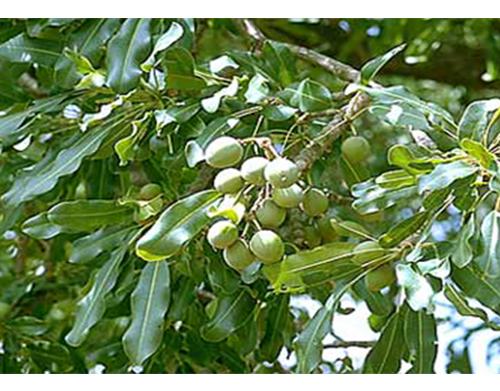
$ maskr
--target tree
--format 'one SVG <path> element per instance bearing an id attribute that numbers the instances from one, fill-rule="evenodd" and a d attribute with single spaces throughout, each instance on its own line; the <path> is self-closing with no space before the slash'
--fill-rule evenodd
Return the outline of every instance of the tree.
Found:
<path id="1" fill-rule="evenodd" d="M 489 89 L 497 84 L 498 51 L 486 49 L 496 21 L 438 20 L 291 20 L 93 19 L 5 19 L 0 22 L 0 309 L 0 370 L 5 373 L 87 373 L 101 364 L 107 373 L 246 373 L 329 372 L 398 373 L 407 362 L 410 373 L 433 373 L 438 343 L 437 324 L 453 321 L 435 316 L 440 296 L 462 317 L 476 317 L 480 324 L 462 339 L 481 329 L 499 330 L 500 296 L 500 162 L 500 102 Z M 355 309 L 344 306 L 346 296 L 369 309 L 369 326 L 379 334 L 377 340 L 343 341 L 333 331 L 337 314 L 349 315 Z M 464 44 L 456 45 L 457 30 L 482 45 L 469 45 L 467 50 L 481 50 L 482 59 L 473 64 L 475 75 L 443 75 L 441 47 L 459 59 Z M 348 355 L 339 362 L 329 363 L 323 356 L 324 348 L 364 347 L 368 352 L 361 367 L 354 366 Z M 468 352 L 457 353 L 451 345 L 448 371 L 470 372 Z M 322 303 L 313 317 L 291 304 L 300 293 Z M 278 356 L 284 349 L 297 355 L 293 367 L 283 366 Z M 318 38 L 327 33 L 344 39 L 322 49 Z M 462 88 L 425 80 L 433 77 L 444 83 L 464 79 Z M 463 107 L 459 97 L 476 98 Z M 407 63 L 424 62 L 413 72 Z M 439 30 L 440 44 L 430 33 Z M 323 346 L 327 335 L 335 341 Z"/>

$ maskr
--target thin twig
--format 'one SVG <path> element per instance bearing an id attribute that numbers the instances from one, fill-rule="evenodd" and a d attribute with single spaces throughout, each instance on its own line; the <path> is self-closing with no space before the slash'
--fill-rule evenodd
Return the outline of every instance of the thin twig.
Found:
<path id="1" fill-rule="evenodd" d="M 336 341 L 330 344 L 326 344 L 322 347 L 325 349 L 336 348 L 347 348 L 351 347 L 368 348 L 372 348 L 376 341 Z"/>

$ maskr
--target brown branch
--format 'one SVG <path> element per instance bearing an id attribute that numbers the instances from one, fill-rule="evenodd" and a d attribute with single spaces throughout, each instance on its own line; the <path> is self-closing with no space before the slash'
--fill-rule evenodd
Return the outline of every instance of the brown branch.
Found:
<path id="1" fill-rule="evenodd" d="M 326 344 L 322 347 L 325 349 L 334 348 L 347 348 L 351 347 L 368 348 L 372 348 L 376 341 L 336 341 L 330 344 Z"/>

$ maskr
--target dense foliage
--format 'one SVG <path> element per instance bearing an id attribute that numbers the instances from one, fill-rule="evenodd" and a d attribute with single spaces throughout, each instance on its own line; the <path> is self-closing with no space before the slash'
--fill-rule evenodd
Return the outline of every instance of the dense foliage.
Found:
<path id="1" fill-rule="evenodd" d="M 443 300 L 463 318 L 476 317 L 480 325 L 455 342 L 466 342 L 476 330 L 500 330 L 500 99 L 496 98 L 500 63 L 498 20 L 309 20 L 75 19 L 2 19 L 0 31 L 0 373 L 86 373 L 103 369 L 106 373 L 322 373 L 432 373 L 439 346 L 437 325 L 457 320 L 435 315 Z M 335 334 L 336 314 L 348 315 L 363 305 L 370 311 L 366 321 L 379 336 L 376 341 L 352 341 L 369 352 L 361 365 L 355 365 L 348 354 L 331 363 L 324 356 L 325 337 L 334 349 L 351 346 Z M 447 371 L 470 372 L 469 351 L 450 346 Z M 306 296 L 322 304 L 314 316 L 293 302 Z M 290 366 L 283 363 L 284 351 L 296 358 Z M 490 343 L 489 356 L 494 355 L 500 340 Z"/>

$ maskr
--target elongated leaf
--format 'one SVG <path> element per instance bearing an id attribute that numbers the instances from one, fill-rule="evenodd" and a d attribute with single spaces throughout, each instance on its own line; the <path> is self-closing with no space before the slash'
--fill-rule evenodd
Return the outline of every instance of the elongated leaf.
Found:
<path id="1" fill-rule="evenodd" d="M 256 104 L 260 102 L 265 99 L 268 95 L 270 91 L 267 85 L 267 79 L 263 76 L 258 73 L 254 76 L 253 76 L 248 85 L 248 88 L 244 95 L 247 102 Z"/>
<path id="2" fill-rule="evenodd" d="M 109 39 L 120 25 L 120 20 L 117 18 L 102 18 L 98 19 L 89 19 L 71 35 L 65 45 L 72 50 L 76 50 L 76 52 L 91 62 L 95 66 L 97 66 L 101 52 L 101 48 Z M 80 77 L 77 71 L 77 67 L 71 59 L 64 57 L 59 59 L 55 65 L 55 76 L 59 84 L 66 88 L 71 88 L 77 82 Z"/>
<path id="3" fill-rule="evenodd" d="M 92 287 L 89 292 L 78 304 L 75 321 L 73 327 L 70 332 L 66 335 L 65 339 L 68 344 L 74 347 L 80 346 L 85 339 L 91 327 L 95 325 L 102 317 L 106 309 L 106 303 L 105 299 L 115 285 L 119 274 L 119 266 L 124 257 L 126 251 L 126 247 L 122 247 L 112 253 L 109 260 L 105 264 L 97 273 Z"/>
<path id="4" fill-rule="evenodd" d="M 361 69 L 361 80 L 362 84 L 368 84 L 389 61 L 399 53 L 405 49 L 406 44 L 402 44 L 392 49 L 383 55 L 371 60 L 364 65 Z"/>
<path id="5" fill-rule="evenodd" d="M 253 312 L 256 302 L 245 288 L 229 296 L 223 296 L 218 298 L 215 313 L 211 321 L 203 326 L 201 330 L 201 334 L 204 339 L 211 342 L 219 342 L 225 339 L 232 333 L 241 327 L 253 316 Z"/>
<path id="6" fill-rule="evenodd" d="M 166 259 L 178 253 L 181 249 L 183 245 L 199 233 L 202 229 L 206 227 L 210 220 L 207 214 L 208 209 L 222 196 L 218 192 L 211 190 L 200 192 L 178 201 L 166 209 L 161 215 L 154 225 L 138 241 L 136 245 L 136 252 L 139 257 L 149 261 L 154 261 Z"/>
<path id="7" fill-rule="evenodd" d="M 470 242 L 474 235 L 475 229 L 474 217 L 471 215 L 467 222 L 464 223 L 461 228 L 457 240 L 457 246 L 451 257 L 454 264 L 460 268 L 464 267 L 472 261 L 473 257 L 473 249 Z"/>
<path id="8" fill-rule="evenodd" d="M 422 193 L 426 191 L 431 191 L 445 188 L 452 184 L 455 180 L 467 177 L 475 173 L 479 169 L 462 161 L 455 161 L 455 162 L 440 164 L 429 174 L 421 176 L 419 180 L 419 192 Z"/>
<path id="9" fill-rule="evenodd" d="M 405 170 L 395 170 L 393 171 L 389 171 L 381 175 L 375 179 L 375 183 L 384 188 L 397 188 L 410 186 L 416 184 L 416 177 L 410 174 Z"/>
<path id="10" fill-rule="evenodd" d="M 291 100 L 291 104 L 297 107 L 304 112 L 325 110 L 332 107 L 331 93 L 328 89 L 319 83 L 309 79 L 305 79 L 298 85 L 297 89 L 293 91 L 294 95 Z"/>
<path id="11" fill-rule="evenodd" d="M 466 138 L 461 140 L 460 144 L 461 148 L 478 161 L 480 165 L 487 169 L 490 169 L 495 159 L 494 155 L 489 152 L 485 146 L 478 142 Z"/>
<path id="12" fill-rule="evenodd" d="M 130 18 L 124 23 L 116 36 L 112 38 L 108 45 L 107 60 L 107 72 L 108 70 L 107 82 L 114 90 L 120 93 L 126 93 L 137 86 L 142 73 L 140 65 L 146 58 L 149 52 L 151 36 L 150 30 L 151 18 L 146 18 L 138 19 Z"/>
<path id="13" fill-rule="evenodd" d="M 0 45 L 0 56 L 7 58 L 13 62 L 19 62 L 36 63 L 41 65 L 52 66 L 60 57 L 61 47 L 62 41 L 56 39 L 52 40 L 46 39 L 33 39 L 24 34 L 21 34 Z"/>
<path id="14" fill-rule="evenodd" d="M 23 232 L 35 238 L 40 239 L 49 239 L 54 237 L 65 231 L 64 230 L 63 227 L 53 223 L 49 220 L 46 211 L 27 220 L 23 223 L 22 228 Z"/>
<path id="15" fill-rule="evenodd" d="M 433 315 L 429 315 L 422 311 L 407 311 L 404 327 L 405 340 L 410 352 L 412 367 L 407 373 L 416 374 L 430 374 L 434 373 L 434 365 L 437 354 L 437 331 L 436 322 Z"/>
<path id="16" fill-rule="evenodd" d="M 481 225 L 481 237 L 484 245 L 483 252 L 476 260 L 476 261 L 480 268 L 487 276 L 495 278 L 500 276 L 500 212 L 493 210 L 484 219 Z"/>
<path id="17" fill-rule="evenodd" d="M 490 100 L 484 100 L 471 103 L 466 109 L 459 123 L 459 136 L 461 139 L 466 138 L 477 141 L 481 141 L 484 136 L 490 120 L 490 114 L 491 114 L 500 107 L 500 100 L 496 99 L 492 99 Z"/>
<path id="18" fill-rule="evenodd" d="M 128 120 L 127 116 L 124 116 L 118 120 L 112 119 L 105 122 L 101 127 L 93 129 L 81 135 L 64 149 L 59 152 L 56 158 L 48 162 L 40 162 L 40 165 L 35 165 L 33 169 L 19 176 L 15 181 L 11 189 L 3 195 L 2 199 L 8 207 L 14 207 L 24 202 L 32 199 L 53 189 L 61 177 L 74 173 L 80 166 L 83 159 L 97 151 L 97 150 L 108 134 L 120 134 L 129 128 L 123 124 Z"/>
<path id="19" fill-rule="evenodd" d="M 402 287 L 404 290 L 407 302 L 414 311 L 419 311 L 423 309 L 432 309 L 433 304 L 432 302 L 434 294 L 432 287 L 425 277 L 416 272 L 408 264 L 400 264 L 396 266 L 396 272 L 398 285 Z"/>
<path id="20" fill-rule="evenodd" d="M 279 84 L 285 87 L 293 81 L 296 71 L 295 57 L 292 54 L 286 45 L 278 42 L 266 41 L 263 47 L 263 51 L 265 62 L 263 66 L 268 74 Z"/>
<path id="21" fill-rule="evenodd" d="M 260 345 L 260 352 L 264 360 L 270 362 L 274 362 L 277 358 L 282 348 L 292 334 L 292 315 L 289 306 L 289 295 L 280 295 L 268 306 L 266 313 L 266 326 L 264 336 Z"/>
<path id="22" fill-rule="evenodd" d="M 154 46 L 153 50 L 148 58 L 141 66 L 141 67 L 145 72 L 149 72 L 154 66 L 155 62 L 155 56 L 160 52 L 168 48 L 183 36 L 184 30 L 182 26 L 178 23 L 172 22 L 168 30 L 164 34 L 159 37 Z"/>
<path id="23" fill-rule="evenodd" d="M 398 310 L 390 319 L 383 330 L 378 340 L 366 357 L 363 368 L 363 373 L 374 374 L 395 374 L 399 371 L 404 350 L 402 349 L 404 342 L 404 329 L 405 307 Z"/>
<path id="24" fill-rule="evenodd" d="M 379 239 L 380 245 L 385 248 L 395 247 L 396 246 L 422 228 L 429 218 L 430 215 L 428 211 L 423 211 L 425 212 L 420 212 L 409 218 L 400 222 L 393 227 Z"/>
<path id="25" fill-rule="evenodd" d="M 195 67 L 194 60 L 189 51 L 181 47 L 176 47 L 168 50 L 165 54 L 162 61 L 162 66 L 166 69 L 167 75 L 166 81 L 167 85 L 167 88 L 181 90 L 198 90 L 203 88 L 206 84 L 204 80 L 194 74 Z"/>
<path id="26" fill-rule="evenodd" d="M 84 263 L 92 261 L 101 254 L 111 251 L 125 243 L 127 243 L 136 233 L 138 229 L 136 226 L 112 226 L 97 230 L 89 235 L 79 239 L 73 242 L 72 250 L 69 258 L 69 262 L 74 263 Z"/>
<path id="27" fill-rule="evenodd" d="M 116 225 L 126 223 L 132 223 L 133 209 L 123 206 L 121 206 L 114 201 L 100 200 L 80 200 L 76 201 L 64 202 L 58 204 L 49 210 L 48 214 L 48 218 L 51 222 L 64 228 L 76 231 L 91 231 L 103 226 L 112 225 Z"/>
<path id="28" fill-rule="evenodd" d="M 123 338 L 124 350 L 134 365 L 140 365 L 157 350 L 161 343 L 163 334 L 163 321 L 169 305 L 170 299 L 170 275 L 168 265 L 166 261 L 159 261 L 161 262 L 149 263 L 143 268 L 138 284 L 131 297 L 132 321 Z"/>

